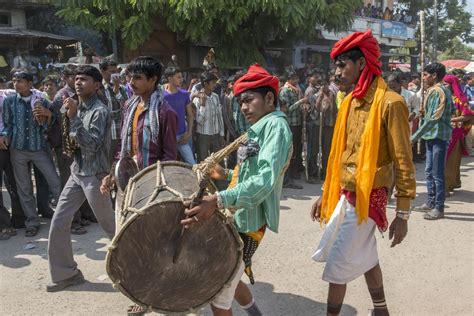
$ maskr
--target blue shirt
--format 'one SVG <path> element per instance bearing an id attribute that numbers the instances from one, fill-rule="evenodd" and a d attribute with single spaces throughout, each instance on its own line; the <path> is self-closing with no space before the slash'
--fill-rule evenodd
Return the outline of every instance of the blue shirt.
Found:
<path id="1" fill-rule="evenodd" d="M 31 104 L 33 103 L 35 96 L 33 94 L 26 98 L 22 98 L 19 94 L 15 94 L 4 99 L 3 106 L 3 120 L 4 126 L 1 134 L 9 139 L 10 143 L 10 147 L 18 150 L 35 152 L 44 149 L 46 142 L 45 133 L 48 128 L 47 122 L 39 124 L 34 117 Z M 42 99 L 41 102 L 44 107 L 50 109 L 51 105 L 48 101 Z M 30 99 L 26 101 L 25 99 Z"/>
<path id="2" fill-rule="evenodd" d="M 174 93 L 171 93 L 164 89 L 164 98 L 177 114 L 178 116 L 178 126 L 177 135 L 183 135 L 186 131 L 186 107 L 190 102 L 190 94 L 186 91 L 182 89 L 178 89 L 178 91 Z"/>

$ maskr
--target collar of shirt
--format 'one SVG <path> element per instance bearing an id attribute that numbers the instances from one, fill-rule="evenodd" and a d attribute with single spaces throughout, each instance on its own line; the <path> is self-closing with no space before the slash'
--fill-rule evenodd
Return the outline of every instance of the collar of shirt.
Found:
<path id="1" fill-rule="evenodd" d="M 366 93 L 362 99 L 354 98 L 353 99 L 356 103 L 356 107 L 360 107 L 365 104 L 370 104 L 373 102 L 377 86 L 376 81 L 378 80 L 374 80 L 371 84 L 369 88 Z"/>
<path id="2" fill-rule="evenodd" d="M 259 134 L 264 126 L 265 126 L 265 122 L 269 120 L 274 117 L 285 117 L 285 114 L 282 112 L 278 110 L 276 110 L 274 111 L 269 113 L 263 117 L 257 122 L 250 127 L 249 130 L 255 134 Z"/>
<path id="3" fill-rule="evenodd" d="M 81 101 L 79 108 L 82 109 L 88 110 L 97 102 L 98 98 L 97 94 L 93 94 L 89 99 L 85 101 Z"/>

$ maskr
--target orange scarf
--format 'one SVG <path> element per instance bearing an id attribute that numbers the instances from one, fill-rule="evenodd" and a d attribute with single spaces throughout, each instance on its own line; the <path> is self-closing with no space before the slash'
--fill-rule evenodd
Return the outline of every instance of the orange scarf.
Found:
<path id="1" fill-rule="evenodd" d="M 380 130 L 382 118 L 382 102 L 387 86 L 384 80 L 380 76 L 376 76 L 377 86 L 373 102 L 371 106 L 368 119 L 363 133 L 359 151 L 358 164 L 356 178 L 356 212 L 358 216 L 358 223 L 360 224 L 368 219 L 370 195 L 372 188 L 377 166 L 380 136 Z M 322 199 L 321 220 L 327 224 L 339 200 L 341 188 L 340 181 L 340 170 L 342 154 L 345 150 L 347 136 L 346 129 L 348 116 L 353 96 L 352 93 L 345 97 L 340 107 L 336 122 L 330 155 L 328 161 L 327 172 Z"/>

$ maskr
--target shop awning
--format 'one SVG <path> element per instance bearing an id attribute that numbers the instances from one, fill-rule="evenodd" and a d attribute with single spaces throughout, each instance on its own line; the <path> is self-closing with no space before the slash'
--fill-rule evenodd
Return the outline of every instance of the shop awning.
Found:
<path id="1" fill-rule="evenodd" d="M 78 41 L 70 37 L 44 32 L 33 30 L 21 28 L 5 27 L 0 27 L 0 37 L 6 36 L 7 37 L 12 37 L 35 38 L 40 38 L 50 40 L 51 42 L 74 43 Z"/>

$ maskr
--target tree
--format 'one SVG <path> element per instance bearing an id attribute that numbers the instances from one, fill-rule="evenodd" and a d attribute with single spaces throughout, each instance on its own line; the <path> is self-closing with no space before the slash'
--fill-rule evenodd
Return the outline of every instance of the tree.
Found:
<path id="1" fill-rule="evenodd" d="M 454 43 L 453 39 L 460 38 L 463 42 L 468 43 L 474 42 L 474 28 L 471 22 L 471 14 L 465 10 L 467 4 L 465 0 L 438 0 L 438 4 L 436 10 L 438 14 L 438 40 L 437 47 L 439 51 L 445 51 L 451 48 Z M 420 1 L 416 0 L 400 0 L 398 2 L 407 6 L 409 15 L 416 16 L 420 10 L 424 10 L 426 13 L 426 23 L 425 27 L 426 31 L 426 41 L 428 46 L 432 46 L 433 23 L 434 4 L 434 0 L 424 0 Z M 418 44 L 420 39 L 418 29 Z"/>
<path id="2" fill-rule="evenodd" d="M 471 56 L 473 56 L 474 54 L 474 49 L 469 47 L 461 42 L 458 38 L 454 38 L 451 42 L 451 44 L 449 48 L 441 54 L 439 58 L 441 61 L 451 59 L 456 59 L 471 60 Z"/>
<path id="3" fill-rule="evenodd" d="M 317 34 L 316 25 L 331 31 L 347 30 L 352 24 L 354 10 L 363 4 L 361 0 L 225 0 L 63 0 L 52 0 L 59 8 L 57 14 L 69 22 L 91 27 L 111 35 L 116 31 L 128 48 L 134 49 L 146 41 L 153 30 L 154 22 L 160 18 L 172 31 L 183 34 L 186 39 L 195 42 L 205 42 L 218 48 L 219 59 L 233 63 L 248 64 L 257 61 L 262 62 L 262 50 L 271 41 L 284 39 L 290 43 L 298 40 L 311 38 Z"/>

